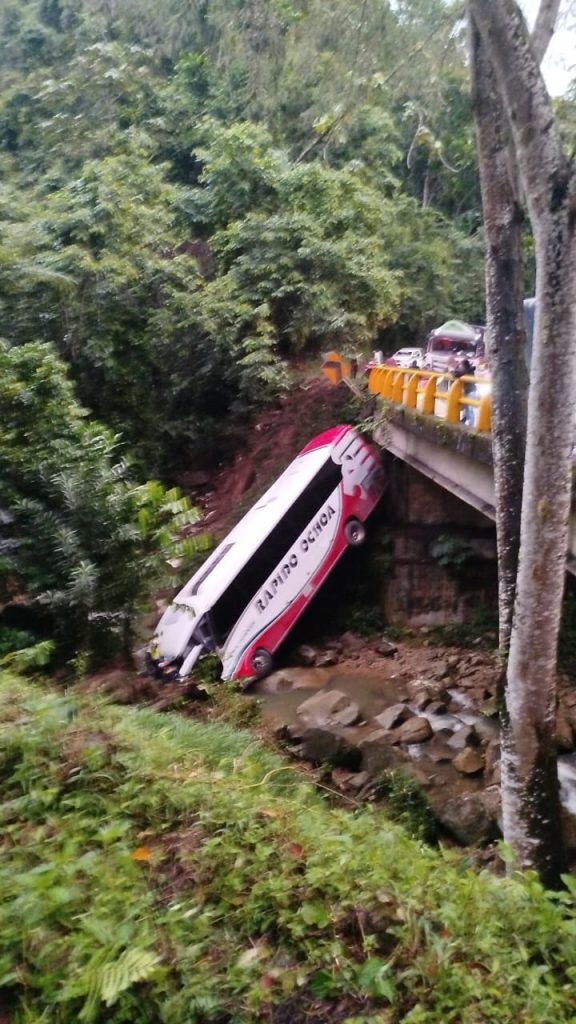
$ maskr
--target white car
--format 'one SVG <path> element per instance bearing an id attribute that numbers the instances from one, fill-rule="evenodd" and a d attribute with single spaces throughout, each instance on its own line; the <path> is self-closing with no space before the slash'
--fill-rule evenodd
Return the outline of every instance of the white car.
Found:
<path id="1" fill-rule="evenodd" d="M 408 368 L 413 367 L 415 363 L 417 368 L 421 368 L 424 360 L 424 350 L 419 347 L 406 347 L 399 350 L 390 357 L 390 362 L 399 366 Z"/>

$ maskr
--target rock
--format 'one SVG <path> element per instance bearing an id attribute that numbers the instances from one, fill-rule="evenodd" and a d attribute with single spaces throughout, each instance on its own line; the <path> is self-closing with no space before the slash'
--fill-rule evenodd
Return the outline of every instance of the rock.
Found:
<path id="1" fill-rule="evenodd" d="M 431 702 L 432 698 L 428 690 L 423 689 L 414 693 L 411 699 L 412 706 L 418 711 L 424 710 Z"/>
<path id="2" fill-rule="evenodd" d="M 446 662 L 447 665 L 450 670 L 456 670 L 460 666 L 461 660 L 460 655 L 451 655 L 447 657 Z"/>
<path id="3" fill-rule="evenodd" d="M 440 822 L 461 845 L 469 846 L 479 845 L 491 841 L 497 835 L 497 827 L 494 819 L 487 809 L 480 794 L 464 794 L 447 801 L 445 805 L 439 808 L 435 807 L 435 812 Z"/>
<path id="4" fill-rule="evenodd" d="M 477 746 L 480 742 L 474 726 L 464 724 L 454 731 L 448 742 L 451 747 L 456 750 L 462 750 L 468 746 Z"/>
<path id="5" fill-rule="evenodd" d="M 390 745 L 390 732 L 382 729 L 377 729 L 361 740 L 359 747 L 362 757 L 362 769 L 372 776 L 377 775 L 384 770 L 398 767 L 407 760 L 407 755 Z"/>
<path id="6" fill-rule="evenodd" d="M 442 715 L 446 715 L 448 712 L 448 705 L 444 701 L 440 700 L 432 700 L 428 705 L 426 709 L 429 714 Z"/>
<path id="7" fill-rule="evenodd" d="M 397 645 L 383 638 L 376 646 L 376 652 L 380 655 L 384 657 L 392 657 L 396 654 L 398 650 Z"/>
<path id="8" fill-rule="evenodd" d="M 447 662 L 440 662 L 436 669 L 434 673 L 436 680 L 442 680 L 448 677 L 451 673 L 451 669 Z"/>
<path id="9" fill-rule="evenodd" d="M 326 650 L 316 656 L 315 665 L 318 667 L 325 667 L 337 664 L 338 660 L 338 654 L 333 650 Z"/>
<path id="10" fill-rule="evenodd" d="M 393 731 L 390 742 L 407 744 L 420 743 L 427 741 L 433 734 L 430 723 L 426 718 L 413 716 Z"/>
<path id="11" fill-rule="evenodd" d="M 295 657 L 299 664 L 307 666 L 312 666 L 316 664 L 316 660 L 319 652 L 315 648 L 310 645 L 303 644 L 298 647 L 295 652 Z"/>
<path id="12" fill-rule="evenodd" d="M 297 715 L 309 726 L 316 728 L 324 728 L 334 726 L 349 726 L 360 720 L 360 710 L 357 704 L 346 695 L 338 690 L 319 691 L 297 707 Z"/>
<path id="13" fill-rule="evenodd" d="M 289 691 L 294 688 L 294 682 L 290 675 L 280 670 L 267 677 L 260 685 L 258 693 L 280 693 Z"/>
<path id="14" fill-rule="evenodd" d="M 496 716 L 498 713 L 498 704 L 496 698 L 490 697 L 480 703 L 479 708 L 480 713 L 485 717 L 490 718 Z"/>
<path id="15" fill-rule="evenodd" d="M 451 750 L 443 740 L 437 736 L 433 736 L 427 745 L 425 750 L 426 756 L 435 762 L 448 762 L 453 760 L 454 756 L 454 750 Z"/>
<path id="16" fill-rule="evenodd" d="M 354 772 L 349 772 L 339 768 L 335 768 L 331 774 L 331 778 L 334 785 L 339 789 L 344 791 L 348 790 L 357 791 L 361 790 L 369 781 L 369 776 L 366 771 Z"/>
<path id="17" fill-rule="evenodd" d="M 404 704 L 395 704 L 388 708 L 380 714 L 375 717 L 375 720 L 382 729 L 390 730 L 408 720 L 409 718 L 414 717 L 414 713 Z"/>
<path id="18" fill-rule="evenodd" d="M 453 763 L 454 768 L 461 773 L 467 775 L 473 775 L 483 771 L 485 764 L 484 757 L 480 751 L 472 747 L 466 747 L 455 756 Z"/>
<path id="19" fill-rule="evenodd" d="M 301 749 L 302 757 L 317 764 L 325 763 L 344 768 L 352 772 L 357 772 L 361 768 L 362 755 L 358 747 L 343 735 L 325 729 L 315 728 L 308 728 L 301 737 Z"/>

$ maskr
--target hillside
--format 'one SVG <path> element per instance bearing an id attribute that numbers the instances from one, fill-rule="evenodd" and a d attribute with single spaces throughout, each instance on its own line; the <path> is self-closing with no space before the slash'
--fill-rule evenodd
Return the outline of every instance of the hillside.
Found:
<path id="1" fill-rule="evenodd" d="M 77 1024 L 209 1024 L 481 1024 L 568 1024 L 575 1016 L 572 976 L 576 971 L 572 897 L 546 895 L 531 874 L 508 881 L 470 871 L 461 859 L 421 847 L 372 807 L 353 813 L 329 807 L 298 771 L 264 749 L 249 735 L 219 724 L 209 725 L 143 710 L 127 710 L 5 676 L 0 683 L 2 802 L 0 941 L 1 964 L 0 1013 L 3 1024 Z"/>

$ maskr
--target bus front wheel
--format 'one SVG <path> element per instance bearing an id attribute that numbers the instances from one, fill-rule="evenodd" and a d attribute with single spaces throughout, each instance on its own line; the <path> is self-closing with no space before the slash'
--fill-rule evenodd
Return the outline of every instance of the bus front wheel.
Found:
<path id="1" fill-rule="evenodd" d="M 352 547 L 356 547 L 361 545 L 364 543 L 366 536 L 366 530 L 364 524 L 355 519 L 351 519 L 344 525 L 344 533 L 347 544 Z"/>
<path id="2" fill-rule="evenodd" d="M 252 667 L 256 676 L 262 678 L 271 672 L 273 665 L 272 655 L 268 651 L 263 648 L 258 648 L 254 653 L 252 657 Z"/>

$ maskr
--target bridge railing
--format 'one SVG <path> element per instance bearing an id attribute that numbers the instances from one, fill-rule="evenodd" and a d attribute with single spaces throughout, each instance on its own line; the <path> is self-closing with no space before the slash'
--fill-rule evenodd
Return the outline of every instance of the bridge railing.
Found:
<path id="1" fill-rule="evenodd" d="M 444 374 L 428 370 L 410 369 L 398 367 L 383 366 L 371 368 L 368 378 L 368 391 L 390 401 L 418 411 L 423 414 L 439 417 L 450 423 L 461 423 L 463 418 L 467 425 L 478 432 L 491 432 L 491 400 L 489 387 L 483 395 L 479 390 L 486 381 L 474 376 L 465 376 L 454 379 L 450 374 Z M 466 384 L 474 385 L 474 390 L 464 394 Z"/>

